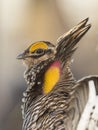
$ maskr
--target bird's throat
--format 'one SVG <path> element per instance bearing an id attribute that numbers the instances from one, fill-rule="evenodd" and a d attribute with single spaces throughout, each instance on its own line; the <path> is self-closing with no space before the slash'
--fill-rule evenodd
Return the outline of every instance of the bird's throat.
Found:
<path id="1" fill-rule="evenodd" d="M 43 88 L 42 86 L 43 90 L 44 95 L 45 94 L 48 94 L 55 86 L 58 81 L 59 81 L 61 73 L 61 69 L 60 62 L 58 61 L 56 61 L 52 63 L 45 73 L 44 78 Z"/>

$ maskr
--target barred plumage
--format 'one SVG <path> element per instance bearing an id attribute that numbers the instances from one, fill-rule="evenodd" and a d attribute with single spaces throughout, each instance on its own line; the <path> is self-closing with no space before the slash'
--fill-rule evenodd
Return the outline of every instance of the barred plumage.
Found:
<path id="1" fill-rule="evenodd" d="M 91 26 L 90 24 L 86 25 L 88 20 L 88 18 L 87 18 L 72 29 L 67 33 L 60 37 L 57 41 L 57 42 L 56 46 L 55 46 L 49 42 L 45 41 L 42 41 L 34 43 L 26 50 L 20 55 L 19 54 L 18 59 L 23 59 L 23 60 L 27 66 L 27 69 L 24 75 L 25 78 L 28 85 L 27 89 L 23 94 L 24 98 L 23 99 L 23 103 L 22 107 L 24 123 L 23 121 L 23 130 L 76 130 L 76 129 L 80 130 L 83 119 L 81 116 L 85 108 L 86 104 L 88 101 L 90 88 L 88 83 L 91 79 L 95 84 L 96 82 L 95 89 L 97 92 L 97 96 L 98 94 L 98 77 L 89 77 L 77 82 L 74 78 L 70 69 L 71 59 L 72 54 L 74 53 L 76 49 L 76 45 L 83 36 L 89 29 Z M 87 123 L 82 130 L 86 130 L 89 126 L 89 122 L 87 127 Z M 98 118 L 96 118 L 96 121 L 98 121 Z"/>

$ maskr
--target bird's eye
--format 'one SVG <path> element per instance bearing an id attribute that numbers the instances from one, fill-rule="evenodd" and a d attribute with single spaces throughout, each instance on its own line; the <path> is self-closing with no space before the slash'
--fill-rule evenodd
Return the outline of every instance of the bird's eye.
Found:
<path id="1" fill-rule="evenodd" d="M 45 51 L 42 49 L 37 49 L 36 52 L 37 54 L 41 54 Z"/>

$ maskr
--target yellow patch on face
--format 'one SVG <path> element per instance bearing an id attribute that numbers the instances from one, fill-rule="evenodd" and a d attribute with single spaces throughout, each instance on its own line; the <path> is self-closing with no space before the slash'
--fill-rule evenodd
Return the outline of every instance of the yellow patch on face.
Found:
<path id="1" fill-rule="evenodd" d="M 44 42 L 37 42 L 35 43 L 31 46 L 29 50 L 31 53 L 35 51 L 35 50 L 40 48 L 43 49 L 48 49 L 48 45 Z"/>
<path id="2" fill-rule="evenodd" d="M 50 92 L 58 81 L 60 77 L 60 69 L 59 68 L 55 66 L 56 67 L 50 67 L 45 74 L 44 81 L 43 89 L 43 93 L 46 94 Z"/>

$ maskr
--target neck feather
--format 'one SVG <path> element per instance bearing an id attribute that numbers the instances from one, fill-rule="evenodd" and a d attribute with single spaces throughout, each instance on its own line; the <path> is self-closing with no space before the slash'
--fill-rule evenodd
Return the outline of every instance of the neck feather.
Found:
<path id="1" fill-rule="evenodd" d="M 23 101 L 24 105 L 23 103 L 22 107 L 23 117 L 24 115 L 24 114 L 27 109 L 34 100 L 36 100 L 42 96 L 46 94 L 47 95 L 53 88 L 56 93 L 60 90 L 61 91 L 60 87 L 65 89 L 65 87 L 60 84 L 59 87 L 55 84 L 59 84 L 60 82 L 58 82 L 59 80 L 61 81 L 62 83 L 64 79 L 64 82 L 65 85 L 65 83 L 69 83 L 69 81 L 73 81 L 70 83 L 73 84 L 70 86 L 74 86 L 73 85 L 74 80 L 72 78 L 71 72 L 67 69 L 64 70 L 67 72 L 63 72 L 61 69 L 61 65 L 59 61 L 55 61 L 49 64 L 49 61 L 48 60 L 46 61 L 35 66 L 34 66 L 26 72 L 24 77 L 25 77 L 26 80 L 28 85 L 27 90 L 24 92 L 23 97 L 24 95 Z M 60 79 L 61 78 L 63 79 L 62 82 Z M 69 87 L 68 88 L 69 90 Z"/>

